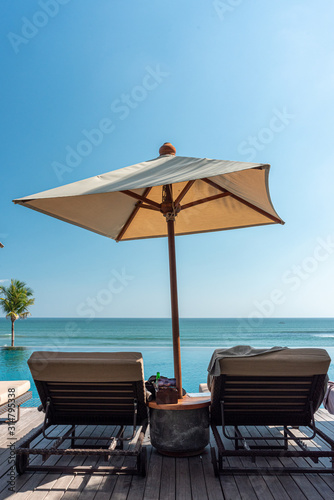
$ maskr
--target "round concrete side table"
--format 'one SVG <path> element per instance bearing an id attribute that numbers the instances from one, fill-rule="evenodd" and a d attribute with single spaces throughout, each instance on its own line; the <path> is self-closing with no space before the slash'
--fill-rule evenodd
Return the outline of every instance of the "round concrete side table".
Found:
<path id="1" fill-rule="evenodd" d="M 148 403 L 150 410 L 150 429 L 151 443 L 157 450 L 161 454 L 172 456 L 188 456 L 197 455 L 202 452 L 209 442 L 209 414 L 210 398 L 206 397 L 190 397 L 186 395 L 176 404 L 158 404 L 154 401 Z"/>

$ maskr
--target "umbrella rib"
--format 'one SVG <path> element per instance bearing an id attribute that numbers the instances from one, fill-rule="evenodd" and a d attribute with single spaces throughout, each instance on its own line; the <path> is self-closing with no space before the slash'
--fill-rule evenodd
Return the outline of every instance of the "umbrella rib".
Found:
<path id="1" fill-rule="evenodd" d="M 203 178 L 202 181 L 205 182 L 215 188 L 222 192 L 229 192 L 226 189 L 220 186 L 216 183 L 207 178 Z"/>
<path id="2" fill-rule="evenodd" d="M 224 193 L 229 193 L 233 198 L 252 209 L 257 212 L 265 216 L 273 221 L 277 223 L 284 224 L 284 222 L 280 219 L 270 214 L 266 211 L 260 208 L 238 196 L 230 192 L 224 188 L 207 178 L 200 179 L 213 187 L 214 187 Z"/>
<path id="3" fill-rule="evenodd" d="M 162 212 L 159 209 L 153 206 L 147 205 L 142 204 L 142 202 L 139 202 L 138 208 L 142 209 L 142 208 L 151 210 L 159 212 Z"/>
<path id="4" fill-rule="evenodd" d="M 151 206 L 155 207 L 160 210 L 161 209 L 161 205 L 160 204 L 149 199 L 144 196 L 139 195 L 129 190 L 123 190 L 125 191 L 120 191 L 120 192 L 136 199 L 142 202 L 144 202 Z"/>
<path id="5" fill-rule="evenodd" d="M 131 214 L 124 225 L 122 229 L 118 235 L 115 240 L 118 242 L 122 238 L 129 227 L 131 223 L 137 214 L 139 210 L 139 209 L 142 205 L 142 201 L 138 201 L 135 206 Z M 152 188 L 150 187 L 146 188 L 143 194 L 144 198 L 148 194 Z"/>
<path id="6" fill-rule="evenodd" d="M 175 205 L 179 204 L 184 197 L 192 186 L 194 184 L 195 180 L 190 180 L 192 181 L 188 181 L 188 182 L 181 192 L 175 200 L 175 202 L 174 200 Z"/>
<path id="7" fill-rule="evenodd" d="M 181 206 L 182 211 L 183 210 L 194 206 L 212 201 L 218 199 L 228 196 L 230 196 L 230 193 L 228 192 L 224 192 L 226 193 L 221 193 L 210 197 L 194 201 L 187 204 Z"/>

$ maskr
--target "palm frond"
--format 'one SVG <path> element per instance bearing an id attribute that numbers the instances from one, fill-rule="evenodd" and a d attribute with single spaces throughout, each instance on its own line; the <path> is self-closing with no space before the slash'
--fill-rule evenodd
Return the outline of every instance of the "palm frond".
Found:
<path id="1" fill-rule="evenodd" d="M 0 286 L 0 306 L 3 310 L 7 317 L 13 318 L 14 320 L 25 315 L 29 314 L 28 308 L 34 304 L 35 299 L 33 297 L 32 299 L 33 291 L 31 288 L 27 287 L 25 283 L 21 281 L 12 279 L 9 286 Z"/>

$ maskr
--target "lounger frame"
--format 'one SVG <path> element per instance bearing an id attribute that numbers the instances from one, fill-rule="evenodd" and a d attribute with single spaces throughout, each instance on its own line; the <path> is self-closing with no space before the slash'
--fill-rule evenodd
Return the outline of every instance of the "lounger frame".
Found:
<path id="1" fill-rule="evenodd" d="M 45 412 L 44 422 L 29 438 L 16 449 L 16 467 L 19 474 L 29 471 L 37 471 L 73 473 L 86 473 L 137 474 L 145 476 L 146 472 L 146 448 L 142 446 L 148 424 L 148 413 L 144 398 L 143 381 L 127 382 L 100 382 L 96 383 L 50 382 L 35 381 L 43 404 L 41 409 Z M 101 457 L 106 464 L 95 466 L 29 465 L 29 455 L 41 455 L 44 463 L 51 455 L 66 456 L 92 456 Z M 76 425 L 113 425 L 118 429 L 115 435 L 103 438 L 76 436 Z M 118 467 L 111 464 L 112 459 L 119 456 L 130 457 L 135 457 L 135 465 Z M 51 447 L 38 448 L 31 445 L 33 441 L 43 438 L 52 442 Z M 133 447 L 125 450 L 123 446 L 124 441 L 131 441 L 137 433 L 137 427 L 139 427 L 137 440 Z M 130 425 L 134 428 L 130 437 L 123 437 L 125 425 Z M 69 426 L 61 436 L 55 434 L 55 426 Z M 86 441 L 91 439 L 98 444 L 77 444 L 81 440 Z M 60 448 L 63 443 L 70 441 L 70 447 Z"/>
<path id="2" fill-rule="evenodd" d="M 20 418 L 20 406 L 27 401 L 32 398 L 32 393 L 31 391 L 27 391 L 27 392 L 4 404 L 0 406 L 0 415 L 7 413 L 7 418 L 0 418 L 0 425 L 3 424 L 14 424 L 18 422 Z M 13 402 L 17 409 L 16 418 L 12 419 L 10 416 L 13 412 Z"/>
<path id="3" fill-rule="evenodd" d="M 257 474 L 272 473 L 276 474 L 299 473 L 334 473 L 334 441 L 315 425 L 314 416 L 314 409 L 321 396 L 325 381 L 325 375 L 300 376 L 239 376 L 221 375 L 214 378 L 211 411 L 211 427 L 218 449 L 218 459 L 215 449 L 211 446 L 211 457 L 215 474 Z M 318 465 L 320 458 L 329 458 L 332 466 L 310 467 L 287 467 L 283 465 L 279 467 L 256 467 L 255 462 L 256 457 L 296 458 L 300 457 L 310 459 Z M 247 426 L 248 432 L 250 426 L 273 426 L 282 428 L 280 435 L 263 436 L 258 433 L 251 435 L 240 430 L 240 426 Z M 240 467 L 230 466 L 227 459 L 233 457 L 250 458 L 255 465 L 251 467 L 241 465 Z M 309 449 L 306 443 L 317 437 L 321 438 L 327 445 L 327 449 Z M 299 431 L 299 427 L 306 428 L 308 433 Z M 234 449 L 228 445 L 229 440 L 234 445 Z M 229 432 L 228 427 L 233 427 L 233 433 Z M 221 435 L 217 427 L 221 425 Z M 294 446 L 289 450 L 289 444 Z"/>

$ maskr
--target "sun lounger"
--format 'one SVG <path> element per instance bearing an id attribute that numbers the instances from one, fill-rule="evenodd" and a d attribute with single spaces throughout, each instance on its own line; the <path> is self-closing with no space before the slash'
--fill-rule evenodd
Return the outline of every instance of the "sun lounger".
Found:
<path id="1" fill-rule="evenodd" d="M 301 349 L 287 349 L 250 357 L 228 357 L 220 360 L 220 375 L 211 377 L 211 426 L 218 449 L 218 460 L 214 446 L 210 449 L 215 474 L 252 473 L 284 473 L 299 472 L 303 473 L 328 472 L 334 473 L 334 441 L 315 425 L 314 416 L 323 399 L 330 360 L 328 353 L 322 349 Z M 307 461 L 299 460 L 299 457 L 308 458 L 317 464 L 320 458 L 330 459 L 333 463 L 328 467 L 309 467 Z M 255 467 L 256 457 L 267 457 L 268 465 L 274 456 L 274 462 L 279 465 L 281 460 L 282 467 Z M 296 458 L 296 467 L 288 467 L 284 457 Z M 310 441 L 316 437 L 317 445 Z M 217 426 L 222 426 L 220 434 Z M 277 426 L 283 428 L 278 431 Z"/>
<path id="2" fill-rule="evenodd" d="M 33 392 L 29 391 L 30 387 L 30 382 L 27 380 L 23 380 L 19 381 L 0 381 L 0 415 L 8 415 L 5 417 L 0 419 L 0 424 L 4 424 L 15 423 L 19 420 L 20 416 L 20 405 L 32 398 L 32 393 Z M 16 413 L 15 408 L 17 408 Z"/>
<path id="3" fill-rule="evenodd" d="M 334 382 L 332 381 L 328 381 L 327 389 L 325 394 L 323 403 L 325 408 L 330 414 L 334 414 Z"/>
<path id="4" fill-rule="evenodd" d="M 146 472 L 146 448 L 142 446 L 146 431 L 148 414 L 146 405 L 142 354 L 137 352 L 97 353 L 74 352 L 70 353 L 54 352 L 34 352 L 28 361 L 42 404 L 45 415 L 44 424 L 17 449 L 16 466 L 20 474 L 27 470 L 36 470 L 71 473 L 106 473 L 139 474 L 144 476 Z M 29 464 L 29 455 L 41 455 L 44 463 L 50 455 L 65 456 L 95 456 L 101 463 L 101 458 L 106 461 L 106 465 L 82 466 L 61 466 Z M 75 434 L 77 425 L 104 425 L 117 426 L 113 435 L 102 438 L 79 436 Z M 136 465 L 113 466 L 111 460 L 117 457 L 122 463 L 122 457 L 132 457 Z M 51 447 L 38 448 L 30 446 L 33 441 L 43 438 L 52 441 Z M 133 426 L 131 437 L 124 437 L 125 426 Z M 62 436 L 56 434 L 54 426 L 66 426 Z M 95 444 L 87 445 L 82 442 L 93 438 Z M 128 449 L 123 448 L 124 441 L 131 441 Z M 70 440 L 70 447 L 63 445 Z M 132 442 L 137 433 L 136 443 Z"/>

